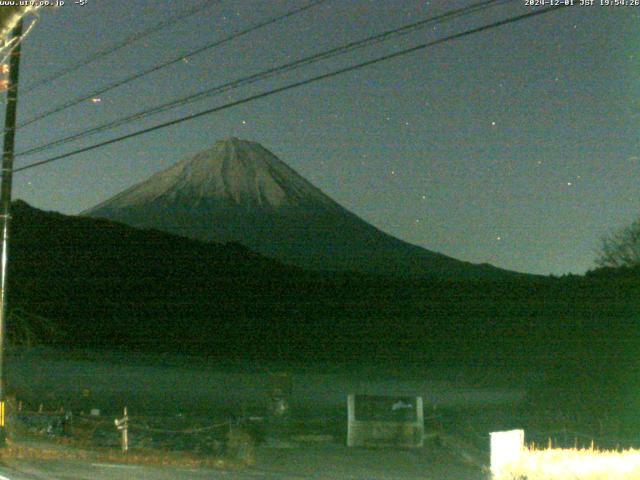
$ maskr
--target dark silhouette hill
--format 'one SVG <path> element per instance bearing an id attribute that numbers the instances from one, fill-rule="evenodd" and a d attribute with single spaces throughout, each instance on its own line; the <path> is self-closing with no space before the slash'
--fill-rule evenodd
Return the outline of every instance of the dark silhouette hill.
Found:
<path id="1" fill-rule="evenodd" d="M 62 334 L 41 340 L 64 345 L 196 352 L 226 358 L 259 359 L 339 360 L 365 362 L 392 359 L 430 363 L 481 365 L 496 363 L 502 365 L 552 363 L 582 365 L 590 359 L 621 358 L 634 350 L 628 346 L 637 344 L 640 284 L 634 276 L 596 275 L 560 278 L 516 277 L 506 281 L 421 280 L 345 272 L 336 273 L 307 271 L 278 263 L 236 244 L 207 243 L 154 230 L 142 230 L 108 220 L 69 216 L 37 210 L 22 202 L 14 203 L 10 257 L 10 308 L 52 321 Z"/>

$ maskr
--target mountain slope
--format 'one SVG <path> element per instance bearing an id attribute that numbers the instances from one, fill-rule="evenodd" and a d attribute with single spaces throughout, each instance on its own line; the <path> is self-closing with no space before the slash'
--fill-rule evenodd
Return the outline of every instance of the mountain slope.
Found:
<path id="1" fill-rule="evenodd" d="M 223 242 L 236 241 L 255 251 L 283 262 L 311 269 L 360 271 L 368 273 L 447 278 L 496 278 L 513 274 L 487 265 L 473 265 L 406 243 L 379 230 L 342 207 L 295 172 L 273 154 L 257 143 L 230 138 L 218 142 L 210 149 L 188 158 L 86 211 L 82 215 L 112 219 L 137 227 L 153 228 L 197 239 Z"/>
<path id="2" fill-rule="evenodd" d="M 618 356 L 621 351 L 636 352 L 640 337 L 638 326 L 640 287 L 637 277 L 570 277 L 559 279 L 524 276 L 505 281 L 425 281 L 347 273 L 325 274 L 282 265 L 239 246 L 202 242 L 153 230 L 140 230 L 112 221 L 43 212 L 18 201 L 13 206 L 9 267 L 9 310 L 48 319 L 62 335 L 53 338 L 43 331 L 42 341 L 70 346 L 124 347 L 164 351 L 204 353 L 221 358 L 343 361 L 360 362 L 387 359 L 469 364 L 491 362 L 528 365 L 541 361 L 557 362 L 560 354 L 577 360 L 582 368 L 591 354 Z M 10 312 L 7 322 L 10 336 L 16 325 Z"/>
<path id="3" fill-rule="evenodd" d="M 60 341 L 67 345 L 90 344 L 109 346 L 141 345 L 178 348 L 182 345 L 222 342 L 247 337 L 247 317 L 260 318 L 268 330 L 272 297 L 277 299 L 288 278 L 304 279 L 305 273 L 294 267 L 287 267 L 252 252 L 237 244 L 224 245 L 202 242 L 154 230 L 141 230 L 122 224 L 101 219 L 85 218 L 41 211 L 19 201 L 14 203 L 10 252 L 10 306 L 50 319 L 64 334 Z"/>

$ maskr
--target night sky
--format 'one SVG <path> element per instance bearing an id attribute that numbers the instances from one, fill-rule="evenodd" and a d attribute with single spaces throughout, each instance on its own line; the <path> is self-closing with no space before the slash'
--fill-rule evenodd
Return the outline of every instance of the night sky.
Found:
<path id="1" fill-rule="evenodd" d="M 379 228 L 409 242 L 467 261 L 486 262 L 512 270 L 547 274 L 582 273 L 592 267 L 599 238 L 609 230 L 629 223 L 640 214 L 640 7 L 581 7 L 575 6 L 474 35 L 373 66 L 17 174 L 13 194 L 39 208 L 75 214 L 229 135 L 259 142 L 338 202 Z M 245 27 L 306 3 L 300 0 L 223 0 L 195 15 L 30 93 L 29 84 L 197 4 L 201 0 L 89 0 L 85 7 L 68 0 L 63 8 L 42 8 L 39 22 L 23 45 L 19 121 L 27 120 L 43 111 Z M 473 2 L 465 1 L 330 0 L 317 7 L 117 89 L 18 131 L 18 152 L 166 101 Z M 270 80 L 186 106 L 45 153 L 16 159 L 16 167 L 304 78 L 527 11 L 523 0 L 517 0 L 472 16 L 432 27 Z"/>

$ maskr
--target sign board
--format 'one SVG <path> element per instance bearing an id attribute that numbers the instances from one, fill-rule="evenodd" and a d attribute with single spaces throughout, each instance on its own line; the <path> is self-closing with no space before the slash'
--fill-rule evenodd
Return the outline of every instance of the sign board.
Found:
<path id="1" fill-rule="evenodd" d="M 524 430 L 514 430 L 508 431 L 494 432 L 490 433 L 491 457 L 491 471 L 494 475 L 499 476 L 504 468 L 510 464 L 518 462 L 524 450 Z"/>
<path id="2" fill-rule="evenodd" d="M 421 397 L 361 395 L 349 394 L 348 399 L 348 428 L 347 445 L 351 447 L 356 446 L 386 446 L 410 448 L 423 447 L 424 427 L 423 403 Z"/>

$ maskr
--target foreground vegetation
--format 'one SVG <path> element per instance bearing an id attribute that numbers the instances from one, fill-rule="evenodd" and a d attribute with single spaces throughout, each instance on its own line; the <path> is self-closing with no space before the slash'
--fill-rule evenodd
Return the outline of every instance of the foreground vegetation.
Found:
<path id="1" fill-rule="evenodd" d="M 547 449 L 539 450 L 532 447 L 524 451 L 520 460 L 511 464 L 494 477 L 495 480 L 564 480 L 568 479 L 581 480 L 635 480 L 640 479 L 640 450 L 606 451 L 594 449 Z"/>

